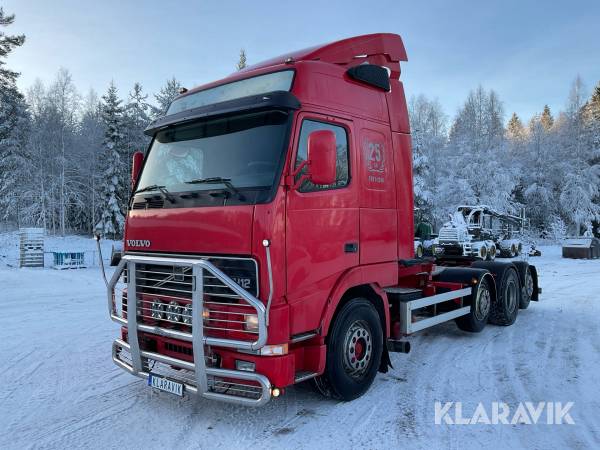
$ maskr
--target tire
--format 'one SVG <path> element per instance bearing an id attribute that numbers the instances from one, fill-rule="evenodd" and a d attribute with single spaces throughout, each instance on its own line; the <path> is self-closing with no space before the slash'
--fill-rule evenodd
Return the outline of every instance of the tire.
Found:
<path id="1" fill-rule="evenodd" d="M 416 258 L 423 258 L 424 252 L 423 246 L 422 245 L 418 245 L 415 254 Z"/>
<path id="2" fill-rule="evenodd" d="M 493 244 L 488 250 L 488 252 L 486 260 L 490 261 L 494 261 L 496 257 L 496 248 Z"/>
<path id="3" fill-rule="evenodd" d="M 522 292 L 519 303 L 519 309 L 527 309 L 532 299 L 534 291 L 534 281 L 530 266 L 527 266 L 524 276 L 524 282 L 522 288 Z"/>
<path id="4" fill-rule="evenodd" d="M 513 324 L 516 320 L 519 308 L 521 289 L 518 275 L 514 267 L 509 267 L 504 272 L 496 296 L 496 300 L 492 305 L 490 317 L 490 323 L 503 326 L 508 326 Z"/>
<path id="5" fill-rule="evenodd" d="M 480 248 L 476 257 L 477 258 L 484 261 L 487 259 L 488 251 L 487 247 L 484 246 L 480 247 Z"/>
<path id="6" fill-rule="evenodd" d="M 326 396 L 346 401 L 354 400 L 364 394 L 370 387 L 377 373 L 381 360 L 383 349 L 383 331 L 378 312 L 370 301 L 364 298 L 354 298 L 344 305 L 333 323 L 328 337 L 326 366 L 323 374 L 315 379 L 315 384 L 318 390 Z"/>
<path id="7" fill-rule="evenodd" d="M 477 286 L 474 300 L 472 301 L 470 314 L 454 319 L 459 329 L 469 332 L 479 332 L 484 328 L 488 321 L 491 313 L 492 297 L 491 287 L 488 280 L 488 275 L 483 277 Z"/>

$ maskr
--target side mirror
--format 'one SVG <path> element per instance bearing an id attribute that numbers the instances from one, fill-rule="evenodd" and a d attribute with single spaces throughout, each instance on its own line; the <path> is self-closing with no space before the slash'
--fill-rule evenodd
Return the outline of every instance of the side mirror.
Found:
<path id="1" fill-rule="evenodd" d="M 142 152 L 137 151 L 133 155 L 132 168 L 131 179 L 132 189 L 137 182 L 143 164 L 144 156 Z"/>
<path id="2" fill-rule="evenodd" d="M 333 184 L 336 180 L 336 142 L 335 133 L 330 130 L 318 130 L 311 133 L 308 138 L 307 158 L 309 166 L 308 171 L 309 180 L 314 184 L 323 185 L 328 185 Z"/>

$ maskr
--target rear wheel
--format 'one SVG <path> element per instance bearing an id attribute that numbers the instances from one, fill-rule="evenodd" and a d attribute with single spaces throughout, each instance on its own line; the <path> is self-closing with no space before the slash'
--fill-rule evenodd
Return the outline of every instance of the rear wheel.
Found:
<path id="1" fill-rule="evenodd" d="M 486 246 L 484 245 L 480 247 L 478 251 L 478 256 L 480 259 L 485 261 L 487 258 L 488 254 L 488 250 Z"/>
<path id="2" fill-rule="evenodd" d="M 325 372 L 315 380 L 315 384 L 321 393 L 328 396 L 347 401 L 357 398 L 366 392 L 372 383 L 377 373 L 381 360 L 383 348 L 383 335 L 382 328 L 378 313 L 372 303 L 363 298 L 355 298 L 345 304 L 337 316 L 330 333 L 327 348 L 327 358 Z"/>
<path id="3" fill-rule="evenodd" d="M 522 288 L 522 292 L 519 303 L 519 309 L 527 309 L 533 296 L 534 290 L 534 283 L 533 276 L 531 272 L 531 268 L 528 266 L 526 269 L 524 277 L 524 283 Z"/>
<path id="4" fill-rule="evenodd" d="M 471 310 L 469 314 L 455 319 L 456 324 L 461 330 L 471 332 L 480 332 L 485 326 L 488 321 L 491 311 L 492 297 L 491 288 L 489 284 L 487 276 L 484 276 L 477 286 L 471 306 Z"/>
<path id="5" fill-rule="evenodd" d="M 495 302 L 492 305 L 490 317 L 490 323 L 506 326 L 511 325 L 515 322 L 519 308 L 520 296 L 520 285 L 518 275 L 515 269 L 511 267 L 506 269 L 501 280 Z"/>

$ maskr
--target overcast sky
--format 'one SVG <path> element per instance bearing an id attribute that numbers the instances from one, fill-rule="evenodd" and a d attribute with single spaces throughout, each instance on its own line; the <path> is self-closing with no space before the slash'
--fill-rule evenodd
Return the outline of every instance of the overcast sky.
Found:
<path id="1" fill-rule="evenodd" d="M 508 114 L 514 111 L 527 118 L 548 103 L 554 111 L 564 107 L 572 79 L 581 74 L 589 92 L 600 79 L 600 1 L 459 1 L 343 1 L 321 0 L 279 1 L 117 0 L 0 0 L 6 12 L 17 14 L 16 23 L 5 31 L 27 34 L 25 46 L 12 53 L 8 61 L 9 67 L 22 73 L 19 84 L 25 90 L 37 78 L 50 83 L 60 66 L 69 68 L 79 90 L 86 92 L 92 87 L 102 94 L 113 79 L 124 96 L 136 80 L 149 92 L 156 92 L 167 78 L 174 76 L 190 87 L 221 78 L 234 70 L 240 48 L 246 48 L 249 64 L 290 51 L 355 35 L 377 32 L 391 32 L 401 34 L 410 60 L 401 67 L 408 96 L 421 93 L 438 98 L 449 115 L 453 116 L 470 90 L 480 84 L 498 92 Z"/>

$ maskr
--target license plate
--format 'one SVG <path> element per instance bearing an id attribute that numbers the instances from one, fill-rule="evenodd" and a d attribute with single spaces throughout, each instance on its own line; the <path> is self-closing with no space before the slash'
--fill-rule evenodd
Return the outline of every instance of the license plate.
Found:
<path id="1" fill-rule="evenodd" d="M 173 394 L 179 396 L 183 396 L 183 384 L 171 380 L 158 375 L 150 374 L 148 381 L 148 385 L 156 389 Z"/>

